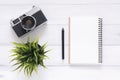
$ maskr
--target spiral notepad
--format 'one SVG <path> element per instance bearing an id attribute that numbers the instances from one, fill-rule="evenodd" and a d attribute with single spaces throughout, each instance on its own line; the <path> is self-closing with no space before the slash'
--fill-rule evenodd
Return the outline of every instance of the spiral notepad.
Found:
<path id="1" fill-rule="evenodd" d="M 87 17 L 73 16 L 69 18 L 69 55 L 68 60 L 70 64 L 98 64 L 102 63 L 102 18 L 95 17 L 85 16 Z"/>

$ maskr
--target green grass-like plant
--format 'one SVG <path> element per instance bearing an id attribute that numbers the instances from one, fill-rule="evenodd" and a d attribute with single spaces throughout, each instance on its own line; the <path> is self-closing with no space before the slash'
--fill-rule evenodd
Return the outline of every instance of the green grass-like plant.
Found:
<path id="1" fill-rule="evenodd" d="M 12 49 L 13 54 L 12 55 L 12 60 L 10 61 L 14 62 L 15 60 L 15 64 L 12 65 L 17 67 L 16 68 L 15 70 L 19 70 L 19 71 L 23 70 L 26 76 L 27 75 L 29 78 L 34 70 L 37 74 L 38 70 L 38 67 L 39 65 L 45 68 L 44 61 L 47 57 L 46 54 L 48 51 L 49 53 L 49 50 L 45 51 L 45 49 L 47 45 L 46 44 L 48 43 L 43 44 L 42 46 L 38 44 L 38 39 L 31 41 L 30 42 L 30 38 L 28 38 L 27 43 L 22 42 L 22 43 L 13 42 L 13 43 L 15 47 L 16 48 Z"/>

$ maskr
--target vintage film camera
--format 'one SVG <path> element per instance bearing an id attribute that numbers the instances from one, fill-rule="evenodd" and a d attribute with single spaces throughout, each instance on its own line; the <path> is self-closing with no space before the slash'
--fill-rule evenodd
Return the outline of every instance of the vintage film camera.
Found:
<path id="1" fill-rule="evenodd" d="M 33 6 L 33 8 L 28 12 L 17 18 L 13 20 L 10 21 L 12 22 L 10 22 L 13 29 L 17 35 L 19 37 L 20 37 L 25 34 L 34 29 L 38 26 L 46 22 L 47 20 L 45 16 L 39 7 Z"/>

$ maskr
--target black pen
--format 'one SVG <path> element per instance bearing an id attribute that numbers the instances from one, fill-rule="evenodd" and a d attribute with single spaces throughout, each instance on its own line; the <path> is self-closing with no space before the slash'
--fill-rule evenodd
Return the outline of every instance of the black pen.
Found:
<path id="1" fill-rule="evenodd" d="M 62 59 L 63 61 L 65 57 L 64 56 L 64 28 L 63 27 L 61 33 L 62 33 L 61 37 L 62 41 Z"/>

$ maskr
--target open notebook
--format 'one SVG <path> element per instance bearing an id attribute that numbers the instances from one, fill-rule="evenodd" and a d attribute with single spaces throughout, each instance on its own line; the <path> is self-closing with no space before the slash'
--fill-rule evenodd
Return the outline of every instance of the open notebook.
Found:
<path id="1" fill-rule="evenodd" d="M 70 43 L 69 48 L 69 63 L 72 64 L 87 64 L 85 65 L 97 64 L 102 63 L 102 18 L 95 17 L 85 16 L 87 17 L 73 16 L 71 17 L 69 17 L 69 45 Z"/>

